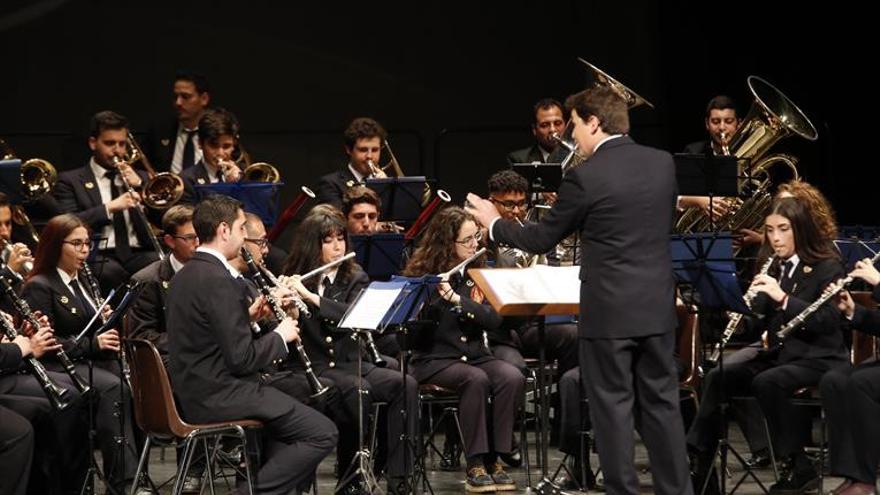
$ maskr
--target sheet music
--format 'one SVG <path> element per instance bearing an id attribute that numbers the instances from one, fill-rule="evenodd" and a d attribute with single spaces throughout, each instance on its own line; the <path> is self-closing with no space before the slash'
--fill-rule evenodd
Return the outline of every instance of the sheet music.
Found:
<path id="1" fill-rule="evenodd" d="M 339 328 L 366 329 L 374 330 L 378 329 L 383 319 L 393 304 L 397 299 L 403 289 L 403 286 L 392 288 L 374 288 L 371 283 L 371 287 L 364 291 L 362 295 L 350 309 L 338 326 Z"/>
<path id="2" fill-rule="evenodd" d="M 509 304 L 527 303 L 546 304 L 578 304 L 580 293 L 579 266 L 563 267 L 555 267 L 543 265 L 538 265 L 533 267 L 522 269 L 501 269 L 483 270 L 482 272 L 499 298 Z"/>

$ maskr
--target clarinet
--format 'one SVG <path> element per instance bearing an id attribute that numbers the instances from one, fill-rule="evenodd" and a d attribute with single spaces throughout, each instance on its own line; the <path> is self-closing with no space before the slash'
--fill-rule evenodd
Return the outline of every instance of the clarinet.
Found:
<path id="1" fill-rule="evenodd" d="M 266 299 L 276 319 L 280 322 L 288 316 L 281 306 L 272 294 L 270 289 L 266 281 L 250 253 L 246 248 L 242 247 L 241 252 L 242 257 L 245 261 L 253 274 L 252 278 L 257 285 L 261 293 Z M 312 368 L 311 362 L 300 339 L 293 341 L 296 350 L 305 368 L 305 373 L 312 393 L 312 397 L 316 397 L 325 393 L 329 389 L 319 382 Z"/>
<path id="2" fill-rule="evenodd" d="M 95 304 L 97 309 L 104 305 L 104 300 L 101 294 L 99 283 L 87 263 L 83 263 L 82 270 L 88 282 L 93 294 Z M 127 384 L 131 389 L 131 373 L 124 347 L 121 342 L 121 335 L 120 337 L 120 349 L 119 354 L 121 370 Z M 99 316 L 104 324 L 107 320 L 103 313 Z"/>
<path id="3" fill-rule="evenodd" d="M 776 334 L 780 339 L 784 339 L 794 330 L 804 323 L 805 320 L 814 313 L 825 303 L 841 291 L 848 287 L 855 278 L 850 275 L 843 279 L 837 284 L 833 285 L 820 297 L 806 308 L 799 314 L 786 323 Z M 880 260 L 880 253 L 877 253 L 869 262 L 873 264 Z"/>
<path id="4" fill-rule="evenodd" d="M 67 397 L 69 391 L 58 386 L 52 381 L 43 365 L 33 356 L 29 356 L 22 361 L 29 373 L 33 375 L 48 398 L 54 409 L 61 411 L 67 408 L 70 404 Z M 4 334 L 9 341 L 13 342 L 18 335 L 17 331 L 5 317 L 0 316 L 2 323 Z"/>
<path id="5" fill-rule="evenodd" d="M 311 318 L 311 313 L 304 301 L 295 293 L 295 296 L 293 302 L 300 314 L 307 318 Z M 276 287 L 282 287 L 280 280 L 264 265 L 259 265 L 258 268 Z"/>
<path id="6" fill-rule="evenodd" d="M 16 310 L 22 318 L 30 322 L 34 329 L 39 329 L 41 325 L 38 319 L 31 309 L 28 303 L 17 294 L 15 290 L 6 278 L 0 276 L 0 287 L 12 302 Z M 59 349 L 55 354 L 65 371 L 70 377 L 80 394 L 84 395 L 90 391 L 90 387 L 79 375 L 76 370 L 75 365 L 63 349 Z"/>
<path id="7" fill-rule="evenodd" d="M 720 358 L 721 354 L 732 337 L 735 332 L 744 315 L 740 313 L 728 312 L 729 321 L 723 332 L 721 337 L 707 361 L 707 362 L 714 366 Z M 777 256 L 771 255 L 768 259 L 761 267 L 757 275 L 763 275 L 767 273 Z M 743 297 L 746 306 L 751 309 L 752 300 L 758 293 L 750 288 Z"/>

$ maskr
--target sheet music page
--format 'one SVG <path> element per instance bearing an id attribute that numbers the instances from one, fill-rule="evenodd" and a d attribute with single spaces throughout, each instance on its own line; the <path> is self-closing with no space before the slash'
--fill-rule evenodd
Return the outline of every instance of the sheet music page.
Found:
<path id="1" fill-rule="evenodd" d="M 373 330 L 378 329 L 382 320 L 402 291 L 402 287 L 377 289 L 370 286 L 362 295 L 339 324 L 339 328 L 368 329 Z"/>
<path id="2" fill-rule="evenodd" d="M 579 303 L 580 290 L 579 267 L 553 267 L 542 265 L 523 269 L 496 269 L 484 270 L 483 273 L 500 299 L 506 303 L 513 304 L 535 303 L 539 304 L 560 303 L 565 304 L 570 303 L 575 304 Z"/>

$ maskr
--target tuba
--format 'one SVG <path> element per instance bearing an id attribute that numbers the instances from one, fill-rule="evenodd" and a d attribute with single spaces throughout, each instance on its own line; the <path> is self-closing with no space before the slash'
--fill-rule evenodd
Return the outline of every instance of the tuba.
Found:
<path id="1" fill-rule="evenodd" d="M 731 205 L 726 215 L 715 222 L 716 227 L 731 231 L 759 228 L 767 210 L 771 204 L 774 184 L 770 171 L 779 164 L 789 171 L 793 179 L 798 179 L 797 158 L 791 155 L 779 153 L 765 156 L 771 147 L 780 140 L 794 134 L 814 142 L 818 136 L 816 129 L 803 112 L 779 90 L 758 76 L 749 76 L 747 82 L 754 101 L 746 117 L 725 145 L 730 155 L 738 158 L 740 197 L 726 199 Z M 697 208 L 690 208 L 682 214 L 676 224 L 676 232 L 688 233 L 711 230 L 712 221 Z M 751 162 L 751 167 L 742 165 Z"/>

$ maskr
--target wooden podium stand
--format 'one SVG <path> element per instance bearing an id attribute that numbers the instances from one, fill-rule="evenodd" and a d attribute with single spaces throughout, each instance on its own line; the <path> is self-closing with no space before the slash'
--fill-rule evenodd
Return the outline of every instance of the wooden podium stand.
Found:
<path id="1" fill-rule="evenodd" d="M 546 316 L 558 316 L 579 315 L 580 282 L 579 277 L 580 266 L 564 267 L 554 267 L 539 265 L 531 268 L 489 269 L 477 268 L 468 270 L 468 274 L 485 296 L 495 311 L 503 316 L 537 316 L 539 343 L 539 369 L 537 375 L 538 400 L 541 406 L 541 414 L 539 418 L 539 444 L 538 455 L 542 478 L 547 475 L 547 435 L 548 409 L 547 396 L 545 392 L 546 380 L 546 360 L 544 343 L 546 326 Z M 528 445 L 520 447 L 527 450 Z"/>

